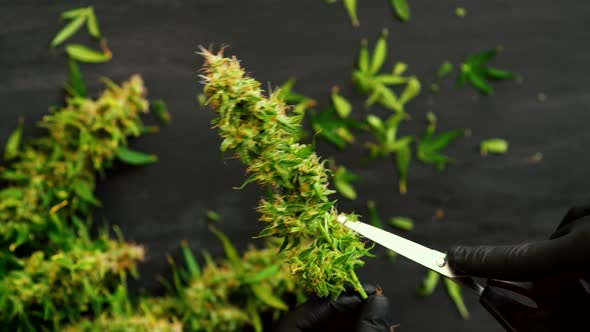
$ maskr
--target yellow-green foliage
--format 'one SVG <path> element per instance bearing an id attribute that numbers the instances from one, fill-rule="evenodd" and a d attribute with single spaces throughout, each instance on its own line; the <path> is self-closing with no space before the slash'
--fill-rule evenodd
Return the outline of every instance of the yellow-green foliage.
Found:
<path id="1" fill-rule="evenodd" d="M 47 135 L 24 143 L 8 146 L 10 159 L 8 164 L 0 170 L 2 185 L 0 192 L 0 298 L 0 326 L 10 326 L 26 330 L 38 330 L 42 327 L 57 329 L 61 323 L 77 319 L 86 313 L 100 312 L 102 306 L 109 302 L 110 287 L 117 279 L 134 270 L 136 262 L 144 258 L 144 250 L 139 246 L 112 239 L 103 231 L 96 240 L 88 235 L 88 224 L 91 208 L 100 204 L 93 194 L 97 173 L 101 173 L 113 162 L 118 148 L 126 145 L 127 137 L 140 135 L 143 127 L 139 115 L 148 111 L 143 82 L 138 75 L 119 86 L 107 81 L 107 90 L 96 100 L 76 97 L 69 98 L 64 108 L 56 108 L 39 123 L 47 131 Z"/>

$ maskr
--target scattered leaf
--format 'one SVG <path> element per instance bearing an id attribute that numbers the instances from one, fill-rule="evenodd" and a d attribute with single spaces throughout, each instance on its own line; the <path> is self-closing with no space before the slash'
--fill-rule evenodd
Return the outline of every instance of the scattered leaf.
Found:
<path id="1" fill-rule="evenodd" d="M 351 183 L 358 180 L 358 176 L 346 170 L 346 168 L 340 165 L 334 172 L 334 183 L 337 190 L 342 196 L 351 200 L 356 200 L 357 196 L 356 192 Z"/>
<path id="2" fill-rule="evenodd" d="M 469 319 L 470 315 L 468 310 L 464 302 L 460 286 L 456 283 L 450 279 L 444 277 L 445 284 L 447 289 L 447 293 L 451 299 L 454 303 L 459 313 L 463 319 Z"/>
<path id="3" fill-rule="evenodd" d="M 89 48 L 83 45 L 75 44 L 70 44 L 66 46 L 66 51 L 69 56 L 73 59 L 81 62 L 92 63 L 100 63 L 109 61 L 112 57 L 112 55 L 109 51 L 104 52 L 100 52 Z"/>
<path id="4" fill-rule="evenodd" d="M 437 73 L 437 77 L 439 80 L 450 74 L 453 69 L 453 64 L 449 61 L 444 61 L 440 66 L 438 71 Z"/>
<path id="5" fill-rule="evenodd" d="M 389 0 L 391 1 L 391 5 L 399 19 L 405 22 L 408 21 L 411 17 L 411 12 L 406 0 Z"/>
<path id="6" fill-rule="evenodd" d="M 72 20 L 67 24 L 59 31 L 56 34 L 52 40 L 51 39 L 50 46 L 53 48 L 57 46 L 63 42 L 77 32 L 82 26 L 86 20 L 86 16 L 79 16 Z"/>
<path id="7" fill-rule="evenodd" d="M 444 132 L 434 137 L 434 135 L 436 128 L 436 116 L 432 113 L 427 113 L 427 119 L 429 124 L 422 139 L 418 144 L 417 155 L 418 159 L 427 164 L 433 164 L 439 169 L 443 169 L 448 164 L 452 162 L 452 159 L 447 156 L 442 154 L 441 150 L 445 148 L 458 138 L 463 136 L 464 132 L 460 130 L 453 130 Z"/>
<path id="8" fill-rule="evenodd" d="M 88 7 L 88 11 L 87 18 L 88 16 L 87 25 L 87 29 L 90 35 L 98 39 L 102 38 L 101 37 L 100 30 L 99 31 L 98 21 L 94 11 L 93 7 Z"/>
<path id="9" fill-rule="evenodd" d="M 507 152 L 509 146 L 507 141 L 503 139 L 499 138 L 491 138 L 493 139 L 488 139 L 481 142 L 480 145 L 480 151 L 481 155 L 487 155 L 488 153 L 499 154 L 503 154 Z"/>
<path id="10" fill-rule="evenodd" d="M 78 65 L 74 60 L 70 59 L 69 62 L 69 73 L 70 85 L 69 83 L 70 90 L 73 94 L 74 97 L 86 98 L 87 96 L 86 87 L 80 70 Z"/>
<path id="11" fill-rule="evenodd" d="M 415 77 L 411 77 L 408 81 L 406 86 L 404 90 L 399 99 L 399 103 L 404 104 L 405 104 L 415 97 L 420 93 L 421 87 L 420 81 Z"/>
<path id="12" fill-rule="evenodd" d="M 369 74 L 374 75 L 379 72 L 383 65 L 386 59 L 387 53 L 387 43 L 386 39 L 388 35 L 388 30 L 383 28 L 381 35 L 377 41 L 373 53 L 371 61 Z"/>
<path id="13" fill-rule="evenodd" d="M 207 218 L 211 221 L 215 222 L 219 222 L 221 218 L 221 216 L 216 212 L 212 210 L 208 210 L 210 211 L 207 211 Z"/>
<path id="14" fill-rule="evenodd" d="M 431 295 L 434 291 L 440 279 L 440 274 L 431 270 L 428 270 L 426 275 L 422 282 L 420 287 L 418 290 L 418 294 L 422 296 L 427 296 Z"/>
<path id="15" fill-rule="evenodd" d="M 121 146 L 123 147 L 119 147 L 114 151 L 118 159 L 128 164 L 135 165 L 144 165 L 153 163 L 157 161 L 157 156 L 152 154 L 148 154 L 130 149 L 130 148 Z"/>
<path id="16" fill-rule="evenodd" d="M 455 12 L 456 16 L 462 18 L 466 16 L 467 12 L 465 8 L 459 7 L 455 9 Z"/>
<path id="17" fill-rule="evenodd" d="M 167 124 L 170 122 L 171 118 L 170 114 L 167 109 L 167 107 L 164 101 L 162 100 L 156 100 L 151 102 L 151 108 L 153 111 L 158 120 L 162 123 Z"/>
<path id="18" fill-rule="evenodd" d="M 352 107 L 348 101 L 338 93 L 338 87 L 334 86 L 332 90 L 332 102 L 336 111 L 341 118 L 347 118 L 350 113 L 352 109 Z"/>
<path id="19" fill-rule="evenodd" d="M 368 73 L 369 71 L 369 60 L 368 43 L 366 39 L 362 39 L 361 43 L 361 47 L 359 53 L 358 60 L 358 64 L 359 70 L 363 73 Z"/>
<path id="20" fill-rule="evenodd" d="M 355 28 L 359 26 L 359 22 L 357 12 L 357 1 L 355 0 L 343 0 L 344 5 L 352 24 Z"/>
<path id="21" fill-rule="evenodd" d="M 399 177 L 398 182 L 399 192 L 404 195 L 407 191 L 407 177 L 409 169 L 411 158 L 411 151 L 409 142 L 397 149 L 396 154 L 396 164 Z"/>
<path id="22" fill-rule="evenodd" d="M 371 200 L 367 202 L 367 208 L 369 223 L 375 227 L 377 227 L 383 229 L 383 224 L 378 214 L 376 209 L 376 205 L 374 201 Z"/>
<path id="23" fill-rule="evenodd" d="M 396 216 L 389 219 L 389 224 L 394 227 L 402 230 L 407 231 L 413 230 L 414 226 L 414 223 L 412 219 L 405 217 Z"/>
<path id="24" fill-rule="evenodd" d="M 472 56 L 467 56 L 461 66 L 460 74 L 457 80 L 457 86 L 463 87 L 467 81 L 480 92 L 486 95 L 493 95 L 493 90 L 487 80 L 491 79 L 498 80 L 515 80 L 519 78 L 519 76 L 513 73 L 488 66 L 487 64 L 498 52 L 500 48 L 494 48 L 482 52 Z"/>

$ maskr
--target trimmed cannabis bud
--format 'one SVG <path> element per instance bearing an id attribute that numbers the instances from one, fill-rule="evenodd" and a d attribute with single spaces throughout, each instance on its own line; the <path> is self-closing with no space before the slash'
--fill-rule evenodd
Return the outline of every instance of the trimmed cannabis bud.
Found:
<path id="1" fill-rule="evenodd" d="M 338 213 L 328 196 L 334 192 L 328 189 L 328 174 L 323 161 L 313 151 L 311 146 L 298 143 L 298 135 L 303 115 L 288 116 L 288 108 L 277 92 L 264 96 L 259 82 L 247 76 L 236 58 L 224 58 L 221 51 L 216 55 L 203 49 L 201 53 L 205 59 L 203 80 L 205 84 L 204 91 L 209 103 L 219 116 L 214 122 L 224 140 L 221 145 L 221 151 L 233 151 L 248 167 L 248 173 L 252 174 L 246 182 L 255 181 L 272 189 L 268 198 L 262 200 L 258 210 L 262 213 L 261 220 L 267 223 L 267 227 L 259 235 L 282 238 L 281 251 L 298 283 L 306 289 L 316 292 L 321 297 L 337 297 L 348 283 L 364 296 L 364 292 L 354 270 L 364 264 L 361 258 L 370 254 L 356 234 L 336 222 Z M 354 221 L 358 217 L 348 214 L 348 220 Z"/>

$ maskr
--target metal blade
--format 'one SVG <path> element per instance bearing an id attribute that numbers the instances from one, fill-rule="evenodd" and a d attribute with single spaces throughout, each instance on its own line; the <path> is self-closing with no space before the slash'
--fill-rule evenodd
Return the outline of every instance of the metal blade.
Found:
<path id="1" fill-rule="evenodd" d="M 337 219 L 337 221 L 365 237 L 399 254 L 449 278 L 457 278 L 458 276 L 452 272 L 446 263 L 446 254 L 429 248 L 399 236 L 359 221 L 348 221 L 344 215 L 340 215 Z"/>

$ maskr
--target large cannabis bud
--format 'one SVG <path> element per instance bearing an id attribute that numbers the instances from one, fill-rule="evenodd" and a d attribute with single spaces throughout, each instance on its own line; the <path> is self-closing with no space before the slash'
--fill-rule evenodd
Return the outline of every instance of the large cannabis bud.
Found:
<path id="1" fill-rule="evenodd" d="M 70 325 L 64 330 L 69 332 L 96 331 L 112 332 L 127 331 L 141 332 L 156 331 L 169 332 L 192 331 L 240 331 L 249 325 L 257 332 L 262 332 L 261 313 L 271 313 L 275 317 L 288 308 L 281 298 L 288 294 L 302 297 L 301 292 L 297 290 L 287 268 L 281 266 L 276 254 L 278 247 L 276 243 L 270 241 L 265 248 L 259 249 L 251 247 L 240 257 L 224 235 L 220 234 L 226 249 L 227 258 L 214 261 L 206 254 L 206 264 L 201 268 L 186 246 L 182 246 L 187 268 L 180 268 L 173 262 L 173 276 L 174 284 L 169 295 L 161 297 L 140 298 L 134 306 L 123 286 L 112 295 L 108 308 L 97 317 L 84 319 Z"/>
<path id="2" fill-rule="evenodd" d="M 112 287 L 129 272 L 134 272 L 136 263 L 144 258 L 144 251 L 142 247 L 109 237 L 105 230 L 96 238 L 89 235 L 89 216 L 93 207 L 100 204 L 93 193 L 97 174 L 101 174 L 115 159 L 118 151 L 126 146 L 128 137 L 139 135 L 144 129 L 139 115 L 148 111 L 143 82 L 139 76 L 134 76 L 120 86 L 107 80 L 107 88 L 97 100 L 71 96 L 64 107 L 55 109 L 41 121 L 40 126 L 47 129 L 47 135 L 29 141 L 24 144 L 8 144 L 5 156 L 9 156 L 6 166 L 0 169 L 0 252 L 0 326 L 23 330 L 49 329 L 56 330 L 65 322 L 79 319 L 83 315 L 93 313 L 98 314 L 109 298 Z"/>
<path id="3" fill-rule="evenodd" d="M 347 283 L 352 285 L 359 293 L 366 297 L 354 270 L 364 264 L 361 258 L 370 254 L 357 235 L 337 222 L 338 213 L 328 197 L 333 191 L 328 189 L 328 174 L 323 161 L 314 152 L 312 146 L 297 143 L 303 114 L 289 115 L 289 110 L 277 91 L 265 97 L 257 80 L 246 76 L 237 59 L 223 57 L 221 50 L 217 55 L 202 49 L 205 60 L 203 68 L 204 91 L 209 103 L 219 116 L 213 121 L 224 139 L 221 145 L 221 151 L 233 151 L 248 167 L 247 172 L 251 174 L 247 182 L 255 181 L 272 189 L 270 197 L 262 200 L 258 209 L 262 213 L 261 220 L 268 224 L 259 235 L 282 238 L 281 251 L 298 283 L 308 290 L 316 292 L 321 297 L 331 296 L 336 297 L 344 290 Z M 358 217 L 348 214 L 347 219 L 354 221 Z"/>

